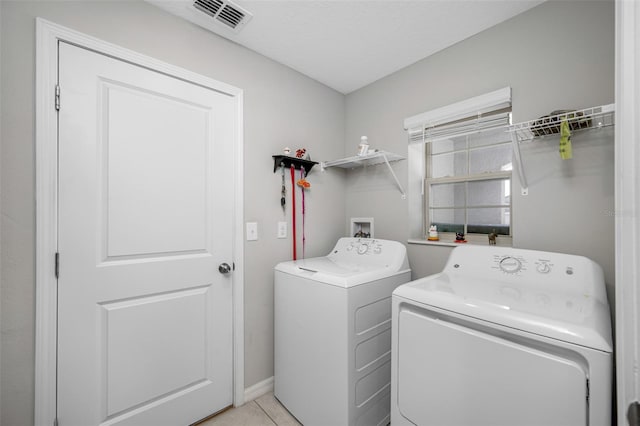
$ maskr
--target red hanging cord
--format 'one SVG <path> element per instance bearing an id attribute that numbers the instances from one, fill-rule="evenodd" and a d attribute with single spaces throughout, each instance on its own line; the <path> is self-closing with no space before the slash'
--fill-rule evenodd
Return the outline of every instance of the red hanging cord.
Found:
<path id="1" fill-rule="evenodd" d="M 296 207 L 295 196 L 295 169 L 293 163 L 290 168 L 291 178 L 291 182 L 292 204 L 292 225 L 293 247 L 293 260 L 297 260 L 296 247 Z"/>
<path id="2" fill-rule="evenodd" d="M 305 189 L 304 185 L 301 185 L 302 199 L 301 214 L 302 212 L 302 258 L 305 259 L 305 239 L 306 241 L 305 232 Z M 305 170 L 303 165 L 302 167 L 301 165 L 300 176 L 301 181 L 305 180 L 304 179 L 304 174 Z"/>

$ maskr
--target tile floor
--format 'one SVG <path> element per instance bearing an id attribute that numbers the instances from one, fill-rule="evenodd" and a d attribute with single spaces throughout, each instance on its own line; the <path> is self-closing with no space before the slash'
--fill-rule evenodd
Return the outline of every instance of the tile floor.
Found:
<path id="1" fill-rule="evenodd" d="M 198 424 L 198 426 L 302 426 L 296 420 L 279 402 L 274 396 L 272 391 L 262 396 L 239 407 L 230 409 L 204 422 Z"/>

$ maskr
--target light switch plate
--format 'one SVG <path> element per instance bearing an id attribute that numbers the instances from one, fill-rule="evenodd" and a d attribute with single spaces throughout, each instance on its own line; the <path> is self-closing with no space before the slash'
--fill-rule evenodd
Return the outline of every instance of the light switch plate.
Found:
<path id="1" fill-rule="evenodd" d="M 246 240 L 249 241 L 253 241 L 258 240 L 258 227 L 257 222 L 247 222 L 246 225 Z"/>
<path id="2" fill-rule="evenodd" d="M 287 222 L 280 221 L 277 225 L 277 238 L 281 239 L 286 238 L 287 238 Z"/>

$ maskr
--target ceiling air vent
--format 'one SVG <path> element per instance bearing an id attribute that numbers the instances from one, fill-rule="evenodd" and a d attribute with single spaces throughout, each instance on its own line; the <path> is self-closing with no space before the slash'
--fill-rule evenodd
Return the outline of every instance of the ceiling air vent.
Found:
<path id="1" fill-rule="evenodd" d="M 218 22 L 223 24 L 238 33 L 244 26 L 251 19 L 252 15 L 239 6 L 228 1 L 216 0 L 196 0 L 193 4 L 194 7 L 212 17 Z"/>
<path id="2" fill-rule="evenodd" d="M 194 6 L 198 9 L 208 14 L 213 17 L 215 17 L 217 13 L 223 4 L 223 2 L 219 0 L 195 0 Z"/>

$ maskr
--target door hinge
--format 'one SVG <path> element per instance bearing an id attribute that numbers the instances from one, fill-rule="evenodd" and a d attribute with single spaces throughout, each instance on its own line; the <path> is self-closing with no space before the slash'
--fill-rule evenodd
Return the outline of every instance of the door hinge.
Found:
<path id="1" fill-rule="evenodd" d="M 55 255 L 55 276 L 57 280 L 59 277 L 59 259 L 60 257 L 58 252 L 56 252 Z"/>
<path id="2" fill-rule="evenodd" d="M 55 108 L 58 112 L 60 109 L 60 86 L 57 84 L 56 83 L 55 90 Z"/>
<path id="3" fill-rule="evenodd" d="M 628 424 L 631 426 L 640 426 L 640 402 L 636 401 L 635 401 L 630 404 L 627 412 L 627 416 Z"/>

